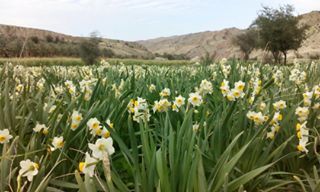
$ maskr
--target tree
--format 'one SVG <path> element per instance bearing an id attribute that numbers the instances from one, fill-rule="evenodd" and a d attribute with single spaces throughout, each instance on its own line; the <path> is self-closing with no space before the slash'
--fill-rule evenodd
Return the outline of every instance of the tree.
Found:
<path id="1" fill-rule="evenodd" d="M 265 49 L 271 52 L 273 56 L 276 63 L 281 63 L 281 53 L 284 57 L 284 65 L 287 61 L 287 54 L 288 50 L 296 50 L 300 47 L 302 43 L 305 38 L 305 31 L 307 28 L 306 26 L 298 27 L 299 18 L 293 15 L 294 10 L 293 6 L 289 5 L 285 5 L 280 7 L 279 9 L 275 9 L 267 7 L 263 7 L 259 14 L 257 19 L 254 21 L 253 26 L 257 26 L 260 40 L 260 47 Z"/>
<path id="2" fill-rule="evenodd" d="M 257 47 L 258 41 L 258 34 L 256 29 L 250 28 L 244 32 L 238 35 L 233 39 L 233 43 L 238 46 L 243 53 L 244 55 L 244 60 L 248 61 L 251 52 Z"/>
<path id="3" fill-rule="evenodd" d="M 99 56 L 100 56 L 100 52 L 99 45 L 100 39 L 96 36 L 93 33 L 89 39 L 87 39 L 83 40 L 80 44 L 80 55 L 82 60 L 88 65 L 92 65 L 96 63 Z"/>

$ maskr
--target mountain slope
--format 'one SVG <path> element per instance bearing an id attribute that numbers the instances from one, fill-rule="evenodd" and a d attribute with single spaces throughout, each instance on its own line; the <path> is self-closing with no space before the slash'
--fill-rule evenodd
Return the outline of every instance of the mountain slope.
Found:
<path id="1" fill-rule="evenodd" d="M 71 49 L 77 49 L 78 45 L 85 37 L 77 37 L 54 32 L 45 30 L 30 28 L 0 24 L 0 38 L 5 41 L 6 41 L 9 47 L 8 49 L 12 49 L 16 47 L 20 50 L 24 43 L 27 42 L 25 46 L 26 46 L 24 51 L 27 51 L 31 49 L 44 49 L 47 47 L 54 49 L 60 49 L 64 50 Z M 100 44 L 100 49 L 108 49 L 112 51 L 116 56 L 121 57 L 147 58 L 153 57 L 153 54 L 144 47 L 144 46 L 134 42 L 129 42 L 120 40 L 116 40 L 108 39 L 103 38 Z M 17 41 L 14 45 L 9 41 Z M 71 53 L 72 53 L 77 50 L 72 50 Z M 27 54 L 26 56 L 31 56 Z"/>
<path id="2" fill-rule="evenodd" d="M 179 36 L 165 37 L 141 41 L 138 42 L 152 52 L 161 54 L 165 53 L 172 54 L 185 54 L 191 58 L 203 56 L 207 52 L 214 55 L 218 58 L 229 57 L 241 57 L 242 55 L 238 47 L 232 44 L 232 39 L 237 35 L 244 31 L 236 28 L 230 28 L 218 31 L 211 31 L 189 34 Z M 307 38 L 300 49 L 296 52 L 291 51 L 289 54 L 290 57 L 296 57 L 296 56 L 308 58 L 313 57 L 320 55 L 320 11 L 313 11 L 313 12 L 301 15 L 300 16 L 301 18 L 300 23 L 309 25 L 310 27 L 307 33 Z M 252 54 L 256 57 L 261 56 L 261 51 L 256 51 Z"/>

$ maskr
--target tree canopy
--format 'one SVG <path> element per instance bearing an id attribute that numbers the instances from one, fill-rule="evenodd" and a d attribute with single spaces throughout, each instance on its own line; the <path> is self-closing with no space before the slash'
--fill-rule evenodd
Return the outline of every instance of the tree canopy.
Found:
<path id="1" fill-rule="evenodd" d="M 275 62 L 280 63 L 281 61 L 281 56 L 283 53 L 284 59 L 284 63 L 286 63 L 288 50 L 296 50 L 300 47 L 302 43 L 305 38 L 305 30 L 308 28 L 305 26 L 299 26 L 299 18 L 294 15 L 294 10 L 293 6 L 289 5 L 285 5 L 277 9 L 267 7 L 263 7 L 259 14 L 257 19 L 253 23 L 252 27 L 256 27 L 258 29 L 259 37 L 259 44 L 260 48 L 265 49 L 271 52 L 275 60 Z"/>

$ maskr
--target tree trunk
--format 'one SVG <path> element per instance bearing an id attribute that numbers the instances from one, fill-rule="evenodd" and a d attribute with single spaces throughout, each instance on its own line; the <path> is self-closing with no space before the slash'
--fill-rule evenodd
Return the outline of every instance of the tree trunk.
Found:
<path id="1" fill-rule="evenodd" d="M 283 52 L 284 58 L 284 65 L 286 65 L 287 61 L 287 52 L 285 51 Z"/>
<path id="2" fill-rule="evenodd" d="M 272 52 L 272 54 L 274 58 L 276 64 L 279 64 L 280 62 L 279 56 L 279 52 L 275 51 L 276 52 Z"/>
<path id="3" fill-rule="evenodd" d="M 244 53 L 244 60 L 247 61 L 248 61 L 249 58 L 249 54 L 248 53 Z"/>

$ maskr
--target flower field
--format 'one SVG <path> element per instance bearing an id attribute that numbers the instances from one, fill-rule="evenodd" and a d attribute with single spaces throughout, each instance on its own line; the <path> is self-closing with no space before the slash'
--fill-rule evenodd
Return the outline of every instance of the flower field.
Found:
<path id="1" fill-rule="evenodd" d="M 167 192 L 186 191 L 320 191 L 320 62 L 298 63 L 288 66 L 278 66 L 222 60 L 209 66 L 193 65 L 114 65 L 104 62 L 97 66 L 38 66 L 30 67 L 5 63 L 0 69 L 0 191 L 91 191 L 163 191 Z"/>

